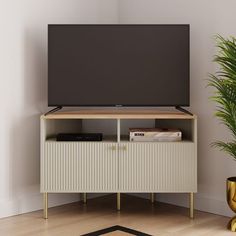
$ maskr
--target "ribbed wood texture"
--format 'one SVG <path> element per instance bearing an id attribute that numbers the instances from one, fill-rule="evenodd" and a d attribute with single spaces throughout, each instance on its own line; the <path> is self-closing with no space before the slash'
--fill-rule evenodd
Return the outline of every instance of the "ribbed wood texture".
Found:
<path id="1" fill-rule="evenodd" d="M 43 151 L 41 158 L 41 192 L 115 192 L 118 188 L 118 172 L 117 165 L 118 167 L 117 151 L 113 149 L 118 145 L 115 143 L 77 142 L 61 142 L 45 141 Z"/>
<path id="2" fill-rule="evenodd" d="M 194 142 L 164 143 L 127 143 L 129 142 L 121 144 L 119 151 L 119 190 L 122 192 L 197 192 L 197 161 Z"/>

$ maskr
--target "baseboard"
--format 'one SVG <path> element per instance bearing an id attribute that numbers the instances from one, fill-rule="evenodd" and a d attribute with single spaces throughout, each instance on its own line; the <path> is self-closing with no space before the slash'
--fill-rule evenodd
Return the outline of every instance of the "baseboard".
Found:
<path id="1" fill-rule="evenodd" d="M 17 215 L 34 211 L 39 210 L 41 210 L 43 206 L 43 195 L 39 193 L 37 194 L 33 194 L 18 198 L 11 201 L 1 201 L 0 204 L 0 210 L 1 208 L 0 214 L 0 218 L 8 217 L 10 216 Z M 52 207 L 70 203 L 79 201 L 79 194 L 75 193 L 77 194 L 49 194 L 49 207 Z"/>
<path id="2" fill-rule="evenodd" d="M 7 217 L 35 211 L 40 210 L 43 208 L 43 195 L 39 193 L 37 194 L 29 194 L 26 196 L 15 199 L 11 201 L 1 201 L 0 204 L 0 218 L 4 218 Z M 48 201 L 49 207 L 53 207 L 71 203 L 80 201 L 80 194 L 78 193 L 69 193 L 63 194 L 58 193 L 56 194 L 49 194 Z M 87 199 L 91 199 L 107 195 L 108 194 L 100 193 L 94 193 L 92 194 L 87 194 Z"/>
<path id="3" fill-rule="evenodd" d="M 203 194 L 197 193 L 195 196 L 194 209 L 198 210 L 219 215 L 231 217 L 234 215 L 233 213 L 228 206 L 226 200 L 223 200 L 211 198 L 204 196 Z M 178 194 L 172 193 L 170 194 L 164 193 L 160 194 L 156 194 L 156 200 L 161 202 L 184 207 L 189 207 L 189 203 L 188 194 Z M 148 199 L 151 196 L 148 194 L 131 194 L 142 198 Z"/>
<path id="4" fill-rule="evenodd" d="M 199 193 L 198 193 L 196 194 L 195 195 L 195 209 L 202 211 L 219 215 L 231 217 L 234 215 L 232 211 L 230 209 L 226 201 L 226 200 L 217 199 L 215 198 L 211 198 Z M 188 194 L 160 194 L 157 198 L 159 201 L 176 205 L 186 207 L 188 207 Z"/>

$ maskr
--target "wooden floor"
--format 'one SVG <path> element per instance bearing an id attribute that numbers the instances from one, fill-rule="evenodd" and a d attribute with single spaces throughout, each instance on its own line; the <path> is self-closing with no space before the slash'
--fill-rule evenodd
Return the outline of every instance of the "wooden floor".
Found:
<path id="1" fill-rule="evenodd" d="M 109 196 L 88 200 L 87 206 L 80 202 L 66 205 L 49 209 L 49 220 L 42 219 L 42 211 L 35 212 L 7 218 L 0 220 L 0 235 L 3 236 L 77 236 L 90 232 L 116 225 L 127 227 L 153 235 L 172 236 L 172 235 L 181 236 L 204 236 L 219 236 L 236 235 L 225 228 L 229 218 L 207 213 L 196 211 L 194 220 L 188 219 L 188 209 L 174 206 L 157 202 L 153 205 L 147 200 L 126 195 L 122 195 L 121 202 L 121 212 L 116 211 L 116 195 L 109 195 Z"/>

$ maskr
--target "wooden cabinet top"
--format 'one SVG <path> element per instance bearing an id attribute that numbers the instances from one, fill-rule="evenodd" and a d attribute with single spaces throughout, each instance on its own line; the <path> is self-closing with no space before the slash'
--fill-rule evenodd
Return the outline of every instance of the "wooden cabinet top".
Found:
<path id="1" fill-rule="evenodd" d="M 41 116 L 41 119 L 197 119 L 196 115 L 191 115 L 180 112 L 161 111 L 156 109 L 122 109 L 118 108 L 120 109 L 89 109 L 87 110 L 83 109 L 76 111 L 63 111 L 57 112 L 50 114 Z"/>

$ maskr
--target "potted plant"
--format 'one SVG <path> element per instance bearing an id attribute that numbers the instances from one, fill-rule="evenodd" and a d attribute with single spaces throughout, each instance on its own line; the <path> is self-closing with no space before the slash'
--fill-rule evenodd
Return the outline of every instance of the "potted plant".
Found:
<path id="1" fill-rule="evenodd" d="M 236 159 L 236 38 L 233 37 L 229 38 L 224 38 L 221 36 L 217 36 L 216 41 L 217 47 L 219 50 L 218 54 L 215 56 L 214 60 L 219 66 L 219 71 L 214 74 L 211 74 L 209 80 L 209 86 L 216 88 L 214 94 L 211 98 L 217 105 L 217 109 L 214 115 L 228 128 L 233 138 L 229 141 L 217 141 L 212 144 L 217 147 L 221 150 L 226 152 L 230 156 Z M 231 177 L 227 179 L 227 200 L 228 204 L 232 210 L 236 213 L 236 177 Z M 232 231 L 236 231 L 236 216 L 229 221 L 228 228 L 232 230 Z"/>

